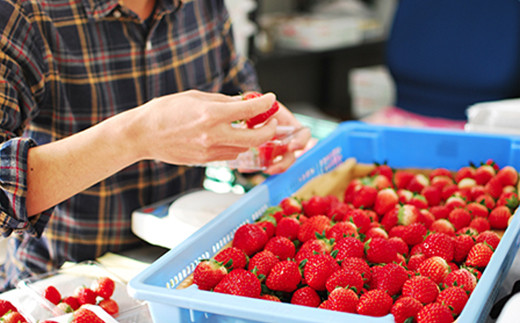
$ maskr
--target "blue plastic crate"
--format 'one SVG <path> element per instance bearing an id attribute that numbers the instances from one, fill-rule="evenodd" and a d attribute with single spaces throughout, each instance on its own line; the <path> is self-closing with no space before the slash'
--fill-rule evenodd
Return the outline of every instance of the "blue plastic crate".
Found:
<path id="1" fill-rule="evenodd" d="M 256 220 L 267 207 L 278 204 L 283 198 L 295 192 L 311 179 L 331 170 L 350 157 L 355 157 L 359 163 L 386 162 L 394 168 L 433 168 L 442 167 L 455 170 L 472 162 L 477 163 L 492 158 L 501 166 L 509 165 L 520 168 L 520 137 L 470 133 L 430 129 L 401 128 L 369 125 L 359 122 L 344 122 L 326 138 L 322 139 L 314 148 L 304 155 L 285 173 L 271 177 L 245 195 L 241 199 L 179 245 L 168 252 L 131 280 L 128 286 L 130 294 L 138 299 L 148 301 L 154 322 L 358 322 L 394 322 L 392 314 L 378 318 L 338 312 L 198 290 L 195 285 L 184 289 L 174 289 L 191 274 L 200 259 L 211 257 L 231 240 L 236 229 L 244 223 Z M 517 211 L 476 288 L 459 318 L 459 322 L 484 322 L 496 298 L 500 284 L 509 270 L 520 243 L 520 218 Z"/>

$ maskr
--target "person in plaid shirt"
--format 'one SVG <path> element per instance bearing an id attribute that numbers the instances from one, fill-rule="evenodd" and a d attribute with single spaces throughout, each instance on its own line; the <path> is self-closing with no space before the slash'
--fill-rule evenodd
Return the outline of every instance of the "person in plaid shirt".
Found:
<path id="1" fill-rule="evenodd" d="M 65 261 L 77 262 L 98 257 L 108 251 L 115 252 L 138 246 L 142 243 L 131 231 L 131 214 L 133 210 L 192 188 L 202 186 L 203 168 L 183 166 L 234 158 L 249 147 L 258 145 L 273 137 L 276 125 L 300 125 L 288 109 L 282 106 L 274 118 L 258 129 L 237 129 L 230 126 L 233 121 L 247 119 L 267 110 L 276 99 L 273 93 L 245 101 L 237 94 L 259 89 L 254 70 L 247 60 L 237 55 L 233 43 L 231 22 L 222 0 L 0 0 L 0 222 L 3 236 L 9 236 L 7 259 L 1 271 L 0 290 L 12 288 L 18 280 L 60 267 Z M 294 152 L 303 148 L 311 134 L 307 134 L 295 140 L 281 162 L 270 167 L 268 173 L 281 173 L 295 160 Z"/>

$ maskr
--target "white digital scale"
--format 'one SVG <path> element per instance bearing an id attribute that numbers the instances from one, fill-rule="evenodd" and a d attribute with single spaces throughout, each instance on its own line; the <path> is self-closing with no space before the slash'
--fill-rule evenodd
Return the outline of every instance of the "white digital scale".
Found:
<path id="1" fill-rule="evenodd" d="M 191 191 L 154 204 L 132 212 L 132 230 L 137 236 L 151 244 L 170 249 L 176 246 L 187 238 L 239 199 L 243 195 L 232 193 L 218 193 L 211 191 L 199 189 L 201 190 Z"/>

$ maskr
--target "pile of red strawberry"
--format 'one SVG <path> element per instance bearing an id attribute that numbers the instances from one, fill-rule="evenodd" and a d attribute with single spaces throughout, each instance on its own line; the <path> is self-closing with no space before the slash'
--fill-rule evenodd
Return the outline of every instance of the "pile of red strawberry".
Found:
<path id="1" fill-rule="evenodd" d="M 494 162 L 488 161 L 478 166 L 463 167 L 454 173 L 440 167 L 428 173 L 393 169 L 386 165 L 377 165 L 368 176 L 350 181 L 342 199 L 335 196 L 317 196 L 301 201 L 293 197 L 286 197 L 279 205 L 269 208 L 257 222 L 240 226 L 235 233 L 232 245 L 220 251 L 214 258 L 201 261 L 194 270 L 193 281 L 199 289 L 314 307 L 323 309 L 375 316 L 394 315 L 396 322 L 412 321 L 421 322 L 452 322 L 462 311 L 500 240 L 499 232 L 506 228 L 518 204 L 517 191 L 518 173 L 513 167 L 507 166 L 500 169 Z"/>
<path id="2" fill-rule="evenodd" d="M 116 315 L 119 311 L 119 304 L 112 298 L 115 288 L 115 281 L 109 277 L 100 277 L 92 281 L 91 287 L 83 286 L 78 286 L 75 290 L 73 295 L 63 297 L 57 288 L 52 285 L 47 286 L 43 292 L 43 297 L 60 308 L 66 313 L 75 312 L 73 322 L 79 322 L 82 320 L 76 320 L 76 316 L 84 316 L 83 311 L 77 311 L 85 304 L 97 305 L 104 309 L 109 315 Z"/>
<path id="3" fill-rule="evenodd" d="M 24 323 L 28 321 L 25 318 L 19 311 L 10 301 L 2 299 L 0 299 L 0 322 L 5 323 Z"/>

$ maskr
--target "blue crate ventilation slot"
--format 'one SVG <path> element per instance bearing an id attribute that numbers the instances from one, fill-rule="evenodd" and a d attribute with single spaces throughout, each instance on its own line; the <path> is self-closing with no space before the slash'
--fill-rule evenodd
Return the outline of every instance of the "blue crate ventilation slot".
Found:
<path id="1" fill-rule="evenodd" d="M 283 174 L 269 177 L 265 182 L 255 187 L 227 209 L 183 242 L 165 254 L 131 280 L 128 285 L 129 293 L 134 297 L 148 302 L 150 311 L 155 322 L 242 322 L 246 323 L 267 322 L 301 323 L 328 322 L 362 322 L 375 323 L 394 322 L 393 316 L 372 317 L 254 299 L 198 290 L 196 286 L 180 289 L 175 288 L 191 274 L 200 259 L 211 257 L 230 242 L 236 229 L 242 224 L 256 221 L 269 206 L 277 205 L 283 198 L 292 194 L 312 179 L 335 168 L 352 156 L 362 163 L 385 162 L 395 168 L 444 168 L 455 170 L 472 162 L 479 163 L 491 158 L 501 167 L 510 165 L 520 170 L 520 137 L 492 134 L 467 133 L 460 131 L 406 128 L 370 125 L 359 122 L 344 122 L 308 152 L 299 158 L 295 164 Z M 484 322 L 497 295 L 498 286 L 504 279 L 520 246 L 520 216 L 517 210 L 499 245 L 459 318 L 458 322 Z"/>

